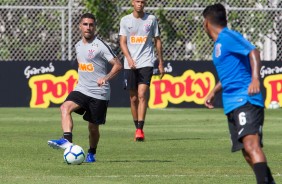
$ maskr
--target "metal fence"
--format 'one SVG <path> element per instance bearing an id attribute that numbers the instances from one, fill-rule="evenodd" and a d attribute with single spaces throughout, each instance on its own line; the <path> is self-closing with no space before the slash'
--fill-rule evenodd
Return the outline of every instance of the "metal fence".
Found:
<path id="1" fill-rule="evenodd" d="M 261 56 L 263 60 L 282 60 L 282 2 L 278 0 L 260 0 L 256 1 L 250 0 L 217 1 L 209 0 L 202 1 L 190 0 L 154 0 L 156 1 L 147 0 L 147 4 L 146 11 L 152 13 L 158 17 L 162 33 L 162 37 L 164 56 L 164 60 L 211 60 L 212 42 L 205 34 L 202 27 L 202 18 L 201 14 L 204 8 L 208 5 L 215 2 L 220 2 L 224 4 L 228 12 L 228 27 L 239 31 L 255 45 L 256 45 L 261 52 Z M 89 6 L 86 7 L 87 1 L 79 0 L 62 0 L 58 1 L 48 0 L 0 0 L 0 60 L 4 61 L 27 60 L 33 61 L 40 60 L 71 60 L 75 59 L 74 45 L 80 38 L 78 23 L 81 14 L 88 11 Z M 111 17 L 110 27 L 99 28 L 103 21 L 98 22 L 98 34 L 109 43 L 118 54 L 121 55 L 118 40 L 118 31 L 120 18 L 125 14 L 130 12 L 131 7 L 130 0 L 126 1 L 110 0 L 91 0 L 101 4 L 97 5 L 105 9 L 103 12 L 106 16 Z M 106 9 L 110 5 L 114 6 L 114 9 Z"/>

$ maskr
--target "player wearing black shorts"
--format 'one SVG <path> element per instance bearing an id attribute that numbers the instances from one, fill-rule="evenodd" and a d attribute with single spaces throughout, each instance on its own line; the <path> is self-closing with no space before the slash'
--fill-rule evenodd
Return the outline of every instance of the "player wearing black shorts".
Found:
<path id="1" fill-rule="evenodd" d="M 206 98 L 205 105 L 209 108 L 213 108 L 213 102 L 216 94 L 222 91 L 222 97 L 224 112 L 227 115 L 229 128 L 232 142 L 232 152 L 241 150 L 244 157 L 253 170 L 258 184 L 273 184 L 275 183 L 267 163 L 266 157 L 262 149 L 262 130 L 264 118 L 264 102 L 260 88 L 260 70 L 261 64 L 259 51 L 247 40 L 238 32 L 231 30 L 227 27 L 227 19 L 225 7 L 219 3 L 206 7 L 203 12 L 204 22 L 204 29 L 207 34 L 214 42 L 214 47 L 212 56 L 214 64 L 218 73 L 219 81 L 214 88 Z"/>
<path id="2" fill-rule="evenodd" d="M 241 150 L 244 148 L 242 141 L 243 138 L 248 135 L 258 134 L 260 139 L 259 142 L 261 147 L 263 146 L 262 141 L 262 130 L 264 119 L 264 108 L 260 106 L 254 105 L 248 102 L 245 104 L 235 109 L 229 113 L 227 114 L 229 130 L 231 135 L 232 147 L 231 151 L 233 152 Z"/>
<path id="3" fill-rule="evenodd" d="M 127 69 L 124 70 L 124 89 L 133 90 L 134 90 L 138 89 L 138 85 L 140 84 L 144 84 L 150 86 L 151 78 L 153 74 L 153 67 L 143 67 L 145 68 L 140 68 L 135 70 Z"/>
<path id="4" fill-rule="evenodd" d="M 162 51 L 162 47 L 157 19 L 155 16 L 144 12 L 144 8 L 147 0 L 132 0 L 133 9 L 133 13 L 130 14 L 123 17 L 120 22 L 120 43 L 121 49 L 124 55 L 125 80 L 124 78 L 125 88 L 129 90 L 131 111 L 136 130 L 135 133 L 135 141 L 143 141 L 145 137 L 143 129 L 146 114 L 148 93 L 150 83 L 153 71 L 154 62 L 157 60 L 154 51 L 153 39 L 155 44 L 158 56 L 160 77 L 162 78 L 164 74 Z"/>
<path id="5" fill-rule="evenodd" d="M 61 109 L 62 127 L 64 133 L 62 138 L 57 140 L 49 140 L 48 145 L 54 148 L 58 148 L 65 149 L 72 144 L 72 137 L 73 123 L 71 113 L 75 112 L 83 116 L 83 119 L 88 122 L 89 138 L 89 150 L 86 158 L 86 162 L 95 162 L 96 151 L 100 136 L 99 129 L 99 125 L 105 124 L 108 103 L 110 99 L 110 85 L 108 81 L 112 79 L 122 68 L 122 66 L 119 60 L 113 52 L 110 47 L 95 35 L 96 24 L 94 15 L 87 13 L 81 16 L 79 27 L 82 34 L 82 39 L 76 45 L 76 50 L 78 65 L 78 73 L 79 77 L 78 82 L 74 90 L 68 96 L 60 108 Z M 112 68 L 108 74 L 107 72 L 107 63 L 111 63 Z"/>
<path id="6" fill-rule="evenodd" d="M 92 122 L 99 125 L 104 124 L 105 124 L 106 120 L 107 109 L 109 101 L 110 100 L 102 100 L 87 96 L 82 93 L 78 91 L 72 91 L 68 96 L 65 101 L 71 101 L 79 105 L 79 108 L 73 111 L 76 112 L 78 114 L 83 115 L 83 118 L 85 121 Z"/>

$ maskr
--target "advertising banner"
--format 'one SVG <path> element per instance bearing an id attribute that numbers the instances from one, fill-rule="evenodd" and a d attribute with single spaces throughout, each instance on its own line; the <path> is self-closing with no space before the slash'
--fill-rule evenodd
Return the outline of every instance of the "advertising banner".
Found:
<path id="1" fill-rule="evenodd" d="M 76 62 L 62 61 L 16 61 L 8 62 L 0 61 L 0 75 L 1 87 L 0 107 L 20 107 L 43 108 L 58 106 L 64 101 L 67 96 L 74 88 L 78 80 L 77 67 Z M 154 68 L 154 74 L 150 86 L 150 90 L 148 106 L 152 108 L 181 107 L 203 107 L 204 99 L 213 88 L 218 80 L 215 69 L 211 61 L 165 61 L 165 75 L 161 80 L 158 74 L 158 69 Z M 273 101 L 279 102 L 282 107 L 282 62 L 272 62 L 264 62 L 260 72 L 262 80 L 261 87 L 265 100 L 265 105 L 268 106 Z M 110 107 L 129 107 L 129 98 L 128 91 L 123 90 L 123 71 L 116 78 L 111 81 L 111 94 Z M 215 107 L 222 107 L 221 96 L 216 97 Z"/>

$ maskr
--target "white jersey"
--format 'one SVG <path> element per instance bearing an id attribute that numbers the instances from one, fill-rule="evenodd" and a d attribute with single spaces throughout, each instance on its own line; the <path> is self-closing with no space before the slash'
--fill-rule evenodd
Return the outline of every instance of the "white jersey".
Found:
<path id="1" fill-rule="evenodd" d="M 76 48 L 76 52 L 78 64 L 78 74 L 79 76 L 78 83 L 73 91 L 78 91 L 86 95 L 97 99 L 104 100 L 110 100 L 110 86 L 109 82 L 102 86 L 98 86 L 97 80 L 107 75 L 107 63 L 116 57 L 111 48 L 101 40 L 96 37 L 91 43 L 83 43 L 82 40 L 77 43 L 75 47 Z"/>
<path id="2" fill-rule="evenodd" d="M 126 36 L 127 38 L 127 46 L 130 54 L 132 58 L 136 63 L 137 68 L 149 67 L 153 67 L 156 60 L 154 49 L 153 38 L 160 36 L 160 33 L 158 25 L 157 18 L 153 15 L 145 13 L 143 18 L 135 18 L 132 13 L 125 16 L 121 19 L 120 24 L 120 28 L 119 35 Z M 124 68 L 129 70 L 128 62 L 126 58 L 124 58 Z"/>

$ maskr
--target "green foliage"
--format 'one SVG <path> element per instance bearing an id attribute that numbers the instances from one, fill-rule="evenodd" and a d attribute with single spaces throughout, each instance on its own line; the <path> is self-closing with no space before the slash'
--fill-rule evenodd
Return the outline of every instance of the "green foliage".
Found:
<path id="1" fill-rule="evenodd" d="M 273 31 L 274 19 L 273 15 L 271 14 L 267 11 L 230 11 L 228 15 L 229 27 L 245 35 L 251 41 L 255 44 L 258 42 L 264 42 L 264 36 L 272 32 Z"/>
<path id="2" fill-rule="evenodd" d="M 116 24 L 113 23 L 118 20 L 115 19 L 115 14 L 117 10 L 117 8 L 115 4 L 115 1 L 111 0 L 85 0 L 84 2 L 87 9 L 94 14 L 97 21 L 97 31 L 99 35 L 100 36 L 104 38 L 109 38 L 111 34 L 118 31 L 118 28 Z"/>
<path id="3" fill-rule="evenodd" d="M 53 53 L 51 54 L 58 55 L 56 54 L 62 50 L 60 49 L 61 43 L 61 30 L 60 32 L 61 24 L 61 11 L 53 10 L 54 11 L 45 10 L 29 9 L 25 11 L 16 11 L 5 9 L 0 12 L 3 12 L 1 23 L 3 22 L 3 26 L 5 30 L 3 33 L 3 42 L 0 42 L 1 52 L 4 52 L 4 54 L 0 56 L 0 59 L 5 60 L 15 60 L 19 55 L 26 60 L 33 60 L 44 59 L 42 57 L 47 49 Z M 60 57 L 55 59 L 61 59 Z"/>
<path id="4" fill-rule="evenodd" d="M 3 5 L 12 5 L 17 4 L 15 3 L 19 0 L 1 0 L 0 2 L 0 6 Z"/>

